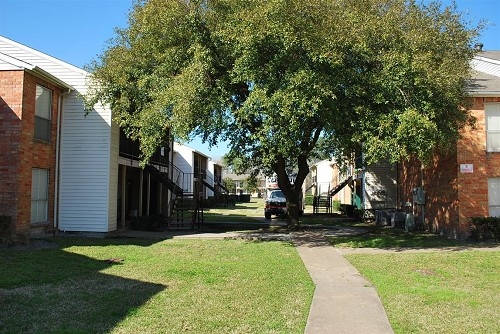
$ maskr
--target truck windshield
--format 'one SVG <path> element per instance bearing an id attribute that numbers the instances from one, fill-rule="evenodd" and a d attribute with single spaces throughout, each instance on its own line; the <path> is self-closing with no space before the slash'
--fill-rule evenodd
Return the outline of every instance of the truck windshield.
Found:
<path id="1" fill-rule="evenodd" d="M 284 193 L 283 195 L 282 191 L 279 190 L 271 192 L 270 197 L 271 198 L 285 198 Z"/>

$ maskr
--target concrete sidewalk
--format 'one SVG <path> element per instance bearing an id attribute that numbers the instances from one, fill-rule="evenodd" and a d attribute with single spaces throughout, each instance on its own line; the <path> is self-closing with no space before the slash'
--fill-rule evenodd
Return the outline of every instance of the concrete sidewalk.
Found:
<path id="1" fill-rule="evenodd" d="M 302 232 L 294 235 L 293 239 L 300 255 L 316 286 L 306 327 L 305 334 L 339 333 L 344 334 L 352 333 L 361 334 L 367 333 L 378 334 L 393 333 L 384 309 L 375 289 L 369 282 L 362 277 L 359 273 L 336 249 L 331 246 L 323 235 L 319 233 L 306 233 Z"/>

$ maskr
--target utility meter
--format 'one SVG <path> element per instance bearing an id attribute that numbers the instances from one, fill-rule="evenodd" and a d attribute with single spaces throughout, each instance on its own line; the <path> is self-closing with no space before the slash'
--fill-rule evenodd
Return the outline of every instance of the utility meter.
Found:
<path id="1" fill-rule="evenodd" d="M 422 188 L 418 187 L 413 189 L 413 202 L 417 204 L 417 205 L 421 205 L 425 204 L 425 192 Z"/>

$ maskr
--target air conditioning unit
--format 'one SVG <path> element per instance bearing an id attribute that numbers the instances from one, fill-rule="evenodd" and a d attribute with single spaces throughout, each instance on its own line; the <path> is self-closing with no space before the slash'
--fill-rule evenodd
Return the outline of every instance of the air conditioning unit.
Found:
<path id="1" fill-rule="evenodd" d="M 406 214 L 405 223 L 405 230 L 408 231 L 413 231 L 415 228 L 415 219 L 413 214 L 409 213 Z"/>

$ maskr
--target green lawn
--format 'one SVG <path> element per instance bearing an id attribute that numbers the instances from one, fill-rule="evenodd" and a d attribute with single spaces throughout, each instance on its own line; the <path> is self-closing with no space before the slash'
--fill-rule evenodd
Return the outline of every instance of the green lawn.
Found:
<path id="1" fill-rule="evenodd" d="M 252 242 L 241 240 L 194 240 L 172 239 L 159 242 L 135 239 L 84 239 L 67 237 L 53 239 L 61 246 L 56 249 L 26 250 L 1 250 L 0 265 L 0 333 L 286 333 L 303 333 L 307 318 L 314 287 L 294 246 L 280 242 Z M 329 238 L 334 247 L 367 247 L 384 249 L 409 247 L 423 249 L 419 253 L 356 254 L 345 256 L 377 289 L 395 333 L 497 333 L 500 326 L 500 251 L 449 251 L 429 252 L 425 250 L 477 245 L 449 240 L 434 234 L 404 231 L 354 223 L 358 226 L 363 225 L 368 232 L 357 236 Z M 233 208 L 211 209 L 212 218 L 235 222 L 255 221 L 263 217 L 263 200 L 253 198 L 250 203 L 239 203 Z M 313 216 L 306 212 L 301 222 L 311 221 L 323 225 L 332 225 L 328 216 Z M 485 247 L 499 246 L 495 243 L 478 245 Z M 120 259 L 112 263 L 105 261 L 112 258 Z"/>
<path id="2" fill-rule="evenodd" d="M 264 209 L 265 201 L 261 198 L 251 198 L 251 201 L 248 203 L 237 203 L 233 206 L 211 208 L 207 209 L 204 213 L 204 218 L 206 222 L 261 222 L 264 218 Z"/>
<path id="3" fill-rule="evenodd" d="M 465 251 L 457 252 L 450 251 L 446 252 L 362 255 L 358 254 L 345 256 L 358 270 L 374 284 L 381 298 L 391 324 L 396 333 L 452 333 L 456 334 L 485 333 L 498 333 L 500 328 L 500 252 L 474 251 Z"/>
<path id="4" fill-rule="evenodd" d="M 434 234 L 415 231 L 410 233 L 395 229 L 367 226 L 368 232 L 361 235 L 329 238 L 333 247 L 395 249 L 395 253 L 383 254 L 354 254 L 345 256 L 376 288 L 382 301 L 394 331 L 401 334 L 414 333 L 498 333 L 500 326 L 500 318 L 497 313 L 500 308 L 500 251 L 486 250 L 490 247 L 499 246 L 494 243 L 487 244 L 452 240 Z M 415 253 L 403 253 L 396 251 L 405 249 L 420 250 Z M 462 249 L 476 246 L 479 250 L 467 251 Z M 486 251 L 480 251 L 482 246 Z"/>
<path id="5" fill-rule="evenodd" d="M 452 239 L 448 239 L 437 234 L 417 231 L 411 232 L 406 232 L 400 229 L 387 228 L 377 227 L 372 224 L 363 226 L 369 231 L 363 234 L 357 235 L 329 238 L 331 244 L 335 247 L 370 248 L 396 248 L 403 247 L 422 248 L 451 247 L 460 246 L 470 244 Z"/>
<path id="6" fill-rule="evenodd" d="M 303 333 L 313 292 L 313 285 L 294 247 L 282 242 L 248 242 L 241 240 L 183 240 L 175 239 L 154 243 L 146 240 L 124 239 L 92 239 L 63 238 L 55 240 L 62 246 L 58 249 L 28 250 L 3 250 L 0 260 L 0 332 L 5 333 L 250 333 Z M 109 258 L 117 258 L 116 263 L 107 263 Z"/>

